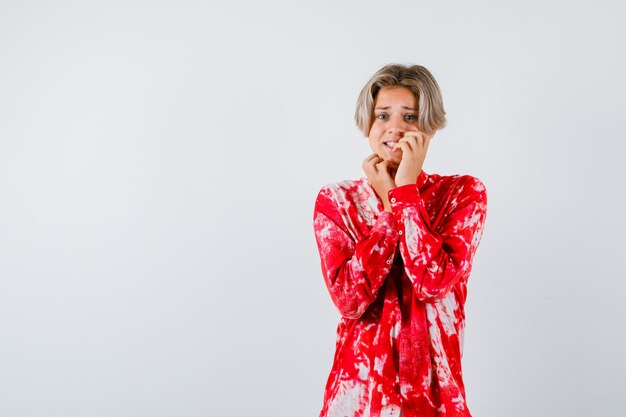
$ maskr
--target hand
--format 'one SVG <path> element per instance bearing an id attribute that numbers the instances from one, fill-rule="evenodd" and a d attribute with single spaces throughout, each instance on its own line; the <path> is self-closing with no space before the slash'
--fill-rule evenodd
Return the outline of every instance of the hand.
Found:
<path id="1" fill-rule="evenodd" d="M 374 153 L 367 157 L 363 162 L 363 168 L 378 197 L 382 200 L 385 212 L 386 211 L 392 212 L 388 197 L 388 191 L 396 187 L 394 180 L 389 173 L 388 162 L 384 160 L 378 155 Z"/>
<path id="2" fill-rule="evenodd" d="M 402 150 L 402 158 L 397 170 L 395 177 L 396 186 L 400 186 L 410 184 L 415 184 L 420 173 L 425 159 L 429 143 L 432 136 L 419 131 L 408 131 L 396 146 L 400 146 Z"/>

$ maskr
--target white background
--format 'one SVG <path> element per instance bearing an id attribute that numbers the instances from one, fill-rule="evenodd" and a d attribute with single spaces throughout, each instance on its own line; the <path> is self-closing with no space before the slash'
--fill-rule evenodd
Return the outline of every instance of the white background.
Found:
<path id="1" fill-rule="evenodd" d="M 338 315 L 324 287 L 312 225 L 313 202 L 319 189 L 328 182 L 362 177 L 361 162 L 371 151 L 353 123 L 354 108 L 359 91 L 372 74 L 386 63 L 420 64 L 428 67 L 440 84 L 449 122 L 432 140 L 424 168 L 427 173 L 476 175 L 487 185 L 489 202 L 487 222 L 468 288 L 466 340 L 463 361 L 468 404 L 475 417 L 622 416 L 624 408 L 624 249 L 626 66 L 624 51 L 626 7 L 623 1 L 423 2 L 394 1 L 238 2 L 96 1 L 0 1 L 0 413 L 3 417 L 194 416 L 317 416 L 331 363 Z"/>

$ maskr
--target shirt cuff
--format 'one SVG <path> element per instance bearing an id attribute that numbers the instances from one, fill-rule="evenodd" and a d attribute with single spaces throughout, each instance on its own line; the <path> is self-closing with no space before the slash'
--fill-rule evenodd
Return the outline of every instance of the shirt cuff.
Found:
<path id="1" fill-rule="evenodd" d="M 398 186 L 388 191 L 388 198 L 391 206 L 392 212 L 398 221 L 402 223 L 404 209 L 408 207 L 414 207 L 419 212 L 423 222 L 430 228 L 430 218 L 429 214 L 425 208 L 421 195 L 418 188 L 417 184 L 405 184 L 407 185 Z"/>
<path id="2" fill-rule="evenodd" d="M 388 191 L 388 196 L 391 207 L 393 212 L 401 211 L 404 207 L 409 206 L 414 206 L 418 205 L 421 201 L 421 197 L 418 188 L 416 184 L 406 184 L 392 189 Z"/>

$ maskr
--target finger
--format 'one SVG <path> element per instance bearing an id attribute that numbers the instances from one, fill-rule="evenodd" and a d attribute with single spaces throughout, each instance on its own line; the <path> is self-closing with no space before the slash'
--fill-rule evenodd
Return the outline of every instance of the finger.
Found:
<path id="1" fill-rule="evenodd" d="M 363 163 L 367 163 L 368 162 L 375 157 L 379 156 L 375 153 L 373 153 L 371 154 L 363 160 Z"/>
<path id="2" fill-rule="evenodd" d="M 411 146 L 412 148 L 416 147 L 420 147 L 423 141 L 423 140 L 419 131 L 417 135 L 413 135 L 405 136 L 406 137 L 408 142 Z"/>
<path id="3" fill-rule="evenodd" d="M 369 177 L 373 177 L 377 175 L 378 171 L 376 164 L 379 163 L 379 158 L 375 159 L 373 159 L 363 164 L 363 169 L 368 176 Z"/>
<path id="4" fill-rule="evenodd" d="M 367 163 L 363 163 L 363 170 L 368 176 L 376 173 L 376 167 L 370 163 L 369 162 Z"/>
<path id="5" fill-rule="evenodd" d="M 378 157 L 371 159 L 372 160 L 368 161 L 368 165 L 372 166 L 373 167 L 378 163 L 382 161 L 383 160 L 380 156 L 376 156 Z"/>
<path id="6" fill-rule="evenodd" d="M 374 153 L 363 160 L 363 165 L 371 165 L 377 161 L 379 159 L 381 159 L 379 155 Z"/>
<path id="7" fill-rule="evenodd" d="M 405 137 L 408 137 L 415 138 L 416 143 L 419 144 L 423 142 L 428 136 L 424 132 L 420 131 L 409 131 L 411 132 L 406 132 Z"/>
<path id="8" fill-rule="evenodd" d="M 385 175 L 389 176 L 388 165 L 388 161 L 385 160 L 377 164 L 376 165 L 377 170 L 379 175 Z"/>
<path id="9" fill-rule="evenodd" d="M 407 151 L 408 152 L 412 152 L 413 150 L 411 144 L 408 139 L 403 138 L 398 142 L 398 146 L 403 150 L 403 152 Z"/>
<path id="10" fill-rule="evenodd" d="M 404 137 L 414 136 L 419 137 L 422 132 L 418 131 L 420 130 L 416 130 L 414 131 L 409 131 L 405 132 Z"/>

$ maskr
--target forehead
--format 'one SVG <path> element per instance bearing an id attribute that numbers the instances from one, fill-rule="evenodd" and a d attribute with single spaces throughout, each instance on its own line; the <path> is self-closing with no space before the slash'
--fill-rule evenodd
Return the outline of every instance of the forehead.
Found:
<path id="1" fill-rule="evenodd" d="M 401 105 L 415 106 L 416 99 L 412 92 L 408 89 L 404 87 L 382 87 L 378 92 L 375 101 L 375 106 L 393 106 L 394 104 Z"/>

